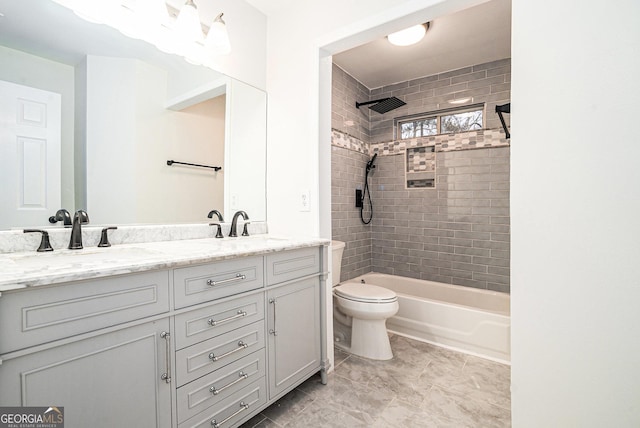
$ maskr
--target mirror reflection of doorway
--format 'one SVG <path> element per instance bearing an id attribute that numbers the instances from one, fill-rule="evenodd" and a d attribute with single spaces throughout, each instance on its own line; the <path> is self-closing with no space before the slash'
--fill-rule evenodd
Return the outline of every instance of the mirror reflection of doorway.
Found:
<path id="1" fill-rule="evenodd" d="M 4 190 L 0 194 L 0 229 L 5 229 L 17 224 L 35 226 L 45 226 L 50 214 L 60 208 L 61 200 L 61 153 L 61 95 L 55 93 L 0 80 L 0 181 Z"/>

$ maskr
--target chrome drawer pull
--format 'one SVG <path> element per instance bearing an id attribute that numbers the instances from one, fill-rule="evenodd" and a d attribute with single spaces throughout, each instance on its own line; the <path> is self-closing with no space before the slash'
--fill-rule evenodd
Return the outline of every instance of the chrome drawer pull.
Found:
<path id="1" fill-rule="evenodd" d="M 235 319 L 243 317 L 247 315 L 247 312 L 242 310 L 238 310 L 236 315 L 226 318 L 219 320 L 215 320 L 211 318 L 207 321 L 210 326 L 216 326 L 223 323 L 231 321 Z"/>
<path id="2" fill-rule="evenodd" d="M 237 411 L 235 412 L 231 415 L 219 422 L 218 423 L 215 419 L 211 421 L 211 425 L 215 428 L 218 428 L 242 412 L 250 407 L 249 405 L 242 401 L 239 404 L 241 408 Z"/>
<path id="3" fill-rule="evenodd" d="M 222 387 L 218 389 L 215 388 L 215 386 L 210 387 L 210 391 L 213 395 L 217 395 L 226 389 L 234 385 L 239 382 L 248 378 L 249 376 L 248 374 L 243 372 L 243 371 L 238 372 L 239 378 Z"/>
<path id="4" fill-rule="evenodd" d="M 171 350 L 170 337 L 170 333 L 163 330 L 160 334 L 161 338 L 165 339 L 166 346 L 165 350 L 166 356 L 166 372 L 161 375 L 161 379 L 167 383 L 171 383 Z"/>
<path id="5" fill-rule="evenodd" d="M 214 362 L 215 362 L 234 353 L 244 349 L 248 347 L 249 345 L 242 341 L 238 341 L 238 348 L 232 350 L 221 355 L 217 356 L 213 353 L 209 353 L 209 359 L 210 359 Z"/>
<path id="6" fill-rule="evenodd" d="M 268 300 L 270 304 L 273 304 L 273 328 L 269 330 L 269 334 L 272 334 L 273 336 L 277 336 L 276 321 L 276 304 L 277 302 L 275 298 L 272 298 Z"/>
<path id="7" fill-rule="evenodd" d="M 224 284 L 231 282 L 240 281 L 246 279 L 246 275 L 238 273 L 235 277 L 217 281 L 210 279 L 206 281 L 207 285 L 212 286 L 214 286 Z"/>

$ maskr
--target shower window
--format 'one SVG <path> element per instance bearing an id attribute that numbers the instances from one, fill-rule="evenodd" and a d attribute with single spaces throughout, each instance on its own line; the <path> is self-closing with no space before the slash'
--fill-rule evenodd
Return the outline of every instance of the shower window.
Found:
<path id="1" fill-rule="evenodd" d="M 417 137 L 433 135 L 437 134 L 437 118 L 435 117 L 430 118 L 415 120 L 404 122 L 400 124 L 401 128 L 401 138 L 405 139 Z"/>
<path id="2" fill-rule="evenodd" d="M 483 121 L 483 110 L 474 110 L 476 111 L 471 111 L 440 116 L 441 126 L 441 133 L 451 133 L 482 129 Z"/>
<path id="3" fill-rule="evenodd" d="M 484 127 L 484 104 L 478 104 L 476 105 L 425 113 L 396 119 L 396 131 L 400 139 L 408 139 L 433 135 L 462 132 L 480 129 Z"/>

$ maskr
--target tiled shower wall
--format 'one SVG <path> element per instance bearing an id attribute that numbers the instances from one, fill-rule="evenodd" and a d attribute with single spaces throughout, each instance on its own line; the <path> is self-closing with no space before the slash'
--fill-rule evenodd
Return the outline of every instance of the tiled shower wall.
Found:
<path id="1" fill-rule="evenodd" d="M 372 224 L 372 271 L 498 291 L 509 291 L 509 147 L 494 148 L 436 153 L 436 189 L 405 189 L 404 154 L 377 157 L 377 169 L 372 176 L 372 195 L 374 202 L 374 218 Z"/>
<path id="2" fill-rule="evenodd" d="M 374 271 L 500 291 L 509 291 L 509 147 L 439 152 L 445 138 L 451 140 L 452 136 L 430 137 L 428 141 L 393 143 L 393 117 L 436 109 L 426 100 L 437 96 L 439 102 L 461 97 L 463 80 L 470 90 L 477 89 L 484 80 L 484 98 L 474 95 L 474 102 L 486 102 L 489 127 L 499 128 L 493 105 L 509 102 L 509 59 L 415 80 L 422 85 L 431 84 L 442 88 L 436 96 L 436 88 L 422 87 L 426 91 L 409 92 L 415 85 L 407 82 L 371 91 L 338 67 L 333 66 L 332 157 L 332 239 L 346 242 L 341 281 Z M 436 189 L 405 189 L 404 147 L 436 144 Z M 365 164 L 374 150 L 380 153 L 370 180 L 375 215 L 370 225 L 364 225 L 355 206 L 355 188 L 363 188 Z M 414 107 L 420 111 L 395 110 L 384 115 L 369 112 L 369 108 L 355 109 L 355 103 L 387 96 L 392 94 L 408 102 L 407 110 Z M 464 148 L 484 138 L 486 146 L 505 144 L 498 130 L 479 132 L 478 137 L 455 134 Z"/>
<path id="3" fill-rule="evenodd" d="M 369 89 L 340 68 L 334 64 L 332 68 L 332 128 L 352 136 L 365 143 L 369 142 L 369 119 L 370 112 L 368 107 L 364 106 L 358 110 L 355 103 L 369 101 Z"/>
<path id="4" fill-rule="evenodd" d="M 364 225 L 360 219 L 359 209 L 355 208 L 355 189 L 363 187 L 366 162 L 369 158 L 368 154 L 359 153 L 342 147 L 332 146 L 332 156 L 331 160 L 332 168 L 332 240 L 345 241 L 346 245 L 342 260 L 341 281 L 349 279 L 372 271 L 371 235 L 372 231 L 371 225 Z"/>
<path id="5" fill-rule="evenodd" d="M 355 103 L 369 101 L 369 89 L 334 64 L 332 72 L 332 125 L 333 131 L 332 141 L 332 239 L 346 242 L 342 262 L 341 281 L 371 272 L 371 226 L 361 223 L 359 209 L 355 208 L 355 188 L 363 188 L 366 162 L 369 158 L 369 108 L 356 109 Z"/>

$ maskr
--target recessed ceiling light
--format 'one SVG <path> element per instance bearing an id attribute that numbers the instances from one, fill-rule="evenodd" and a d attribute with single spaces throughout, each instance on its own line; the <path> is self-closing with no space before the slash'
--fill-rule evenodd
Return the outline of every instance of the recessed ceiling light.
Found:
<path id="1" fill-rule="evenodd" d="M 429 26 L 429 22 L 425 24 L 420 24 L 388 35 L 387 38 L 392 45 L 401 46 L 407 46 L 412 45 L 419 42 L 424 36 Z"/>

